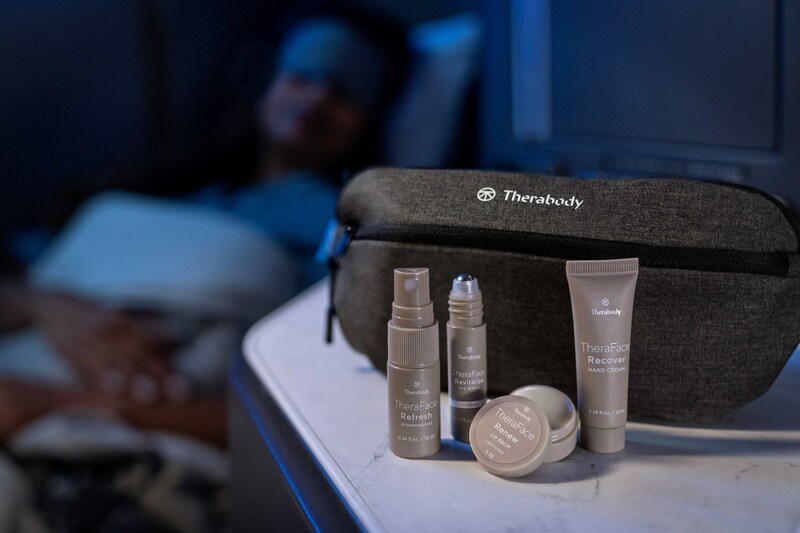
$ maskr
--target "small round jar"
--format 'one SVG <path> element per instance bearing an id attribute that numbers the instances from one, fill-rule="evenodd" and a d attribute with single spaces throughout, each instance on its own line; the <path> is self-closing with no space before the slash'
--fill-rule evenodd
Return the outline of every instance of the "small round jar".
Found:
<path id="1" fill-rule="evenodd" d="M 568 456 L 575 449 L 577 442 L 577 435 L 580 424 L 575 406 L 569 397 L 558 389 L 544 385 L 528 385 L 512 391 L 510 395 L 522 397 L 532 401 L 545 412 L 550 429 L 551 442 L 544 459 L 546 463 L 558 461 Z"/>
<path id="2" fill-rule="evenodd" d="M 498 476 L 513 477 L 523 476 L 533 471 L 543 463 L 551 445 L 551 432 L 546 412 L 534 402 L 522 396 L 513 396 L 509 395 L 495 399 L 482 407 L 475 416 L 470 427 L 470 444 L 479 463 L 489 472 Z"/>

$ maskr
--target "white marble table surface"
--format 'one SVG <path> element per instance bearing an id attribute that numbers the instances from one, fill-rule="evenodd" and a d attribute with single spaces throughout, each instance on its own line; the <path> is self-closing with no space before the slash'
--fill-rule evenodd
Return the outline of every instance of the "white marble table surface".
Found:
<path id="1" fill-rule="evenodd" d="M 565 461 L 544 465 L 524 478 L 506 479 L 493 476 L 481 469 L 467 446 L 450 439 L 448 409 L 442 409 L 443 445 L 441 452 L 427 459 L 411 460 L 396 457 L 387 449 L 386 380 L 365 357 L 351 349 L 338 329 L 332 346 L 323 342 L 324 314 L 327 303 L 327 287 L 324 281 L 254 326 L 245 339 L 245 360 L 289 418 L 366 528 L 371 531 L 607 531 L 800 532 L 800 349 L 795 354 L 768 393 L 722 421 L 709 425 L 680 426 L 629 420 L 625 451 L 612 455 L 595 454 L 578 447 Z"/>

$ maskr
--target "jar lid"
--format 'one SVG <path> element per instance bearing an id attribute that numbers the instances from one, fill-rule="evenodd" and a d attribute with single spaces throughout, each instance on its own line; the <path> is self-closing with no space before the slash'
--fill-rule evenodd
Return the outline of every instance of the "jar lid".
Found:
<path id="1" fill-rule="evenodd" d="M 519 388 L 511 392 L 511 395 L 524 397 L 532 401 L 544 410 L 551 430 L 551 447 L 543 460 L 548 463 L 558 461 L 568 456 L 576 447 L 578 429 L 580 425 L 577 412 L 574 404 L 568 396 L 559 390 L 545 385 L 527 385 Z"/>
<path id="2" fill-rule="evenodd" d="M 492 400 L 481 408 L 474 417 L 470 427 L 470 445 L 479 463 L 489 472 L 498 476 L 517 477 L 525 475 L 533 471 L 543 463 L 551 445 L 551 432 L 545 411 L 534 402 L 522 396 L 512 396 L 508 395 Z"/>

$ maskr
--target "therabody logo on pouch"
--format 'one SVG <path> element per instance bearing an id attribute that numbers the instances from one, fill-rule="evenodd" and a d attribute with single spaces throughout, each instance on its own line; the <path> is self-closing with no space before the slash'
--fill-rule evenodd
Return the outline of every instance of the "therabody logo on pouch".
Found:
<path id="1" fill-rule="evenodd" d="M 488 187 L 484 187 L 479 190 L 477 194 L 477 198 L 482 202 L 486 202 L 490 201 L 494 199 L 496 195 L 495 189 Z"/>
<path id="2" fill-rule="evenodd" d="M 584 201 L 573 196 L 566 198 L 550 195 L 552 194 L 540 195 L 525 194 L 513 189 L 505 189 L 499 197 L 506 202 L 512 202 L 525 203 L 548 206 L 565 207 L 569 207 L 576 210 L 582 205 Z M 482 202 L 488 202 L 494 200 L 497 196 L 497 191 L 491 187 L 483 187 L 477 193 L 477 199 Z"/>

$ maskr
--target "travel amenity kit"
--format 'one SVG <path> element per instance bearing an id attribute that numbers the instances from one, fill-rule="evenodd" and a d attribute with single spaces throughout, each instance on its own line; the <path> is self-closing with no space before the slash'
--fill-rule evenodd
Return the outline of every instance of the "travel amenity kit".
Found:
<path id="1" fill-rule="evenodd" d="M 399 456 L 424 457 L 439 449 L 439 384 L 448 384 L 453 437 L 470 441 L 480 463 L 492 473 L 508 476 L 524 475 L 543 462 L 564 457 L 574 446 L 579 424 L 583 445 L 593 451 L 612 452 L 623 448 L 627 414 L 698 423 L 717 419 L 763 394 L 774 381 L 800 340 L 800 263 L 797 220 L 779 202 L 756 190 L 730 185 L 665 178 L 589 180 L 497 172 L 396 169 L 377 168 L 356 176 L 341 194 L 338 216 L 340 230 L 332 258 L 332 306 L 348 341 L 388 375 L 390 448 Z M 578 400 L 579 423 L 570 397 Z M 446 334 L 439 332 L 438 323 L 447 323 Z M 484 405 L 486 396 L 499 397 Z"/>

